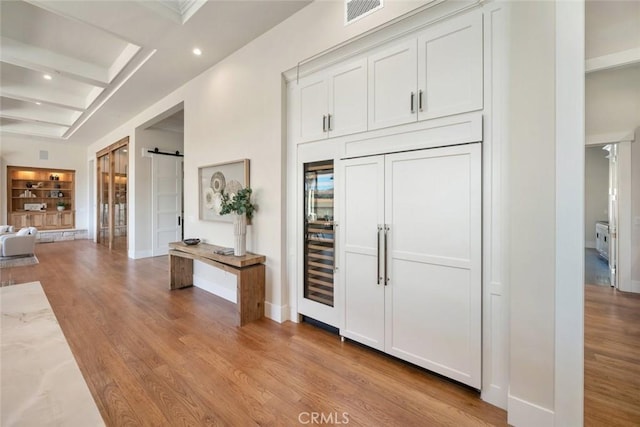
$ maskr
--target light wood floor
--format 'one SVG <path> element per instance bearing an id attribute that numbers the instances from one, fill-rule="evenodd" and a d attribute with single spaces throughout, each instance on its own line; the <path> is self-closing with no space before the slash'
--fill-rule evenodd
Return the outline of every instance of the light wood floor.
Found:
<path id="1" fill-rule="evenodd" d="M 586 285 L 585 292 L 585 426 L 640 426 L 640 295 L 620 292 L 608 286 Z"/>
<path id="2" fill-rule="evenodd" d="M 326 424 L 343 424 L 369 426 L 457 426 L 506 425 L 506 412 L 480 400 L 477 392 L 353 343 L 341 343 L 337 336 L 308 324 L 278 323 L 265 319 L 240 328 L 234 325 L 232 304 L 197 288 L 168 291 L 168 263 L 166 257 L 130 261 L 123 252 L 112 251 L 87 241 L 39 244 L 36 249 L 40 265 L 0 270 L 1 280 L 23 282 L 39 280 L 42 285 L 106 424 L 110 426 L 142 425 L 153 426 L 178 426 L 227 425 L 232 426 L 309 424 L 312 416 Z"/>
<path id="3" fill-rule="evenodd" d="M 0 270 L 0 281 L 26 282 L 40 280 L 106 424 L 110 426 L 139 425 L 159 426 L 190 425 L 298 425 L 314 412 L 344 424 L 343 412 L 351 425 L 381 426 L 506 425 L 506 413 L 481 401 L 476 392 L 353 343 L 341 343 L 337 336 L 307 324 L 278 324 L 266 319 L 240 328 L 233 326 L 233 305 L 197 288 L 168 291 L 168 263 L 164 257 L 132 261 L 123 253 L 84 241 L 37 245 L 36 252 L 41 264 Z M 621 293 L 607 287 L 586 285 L 585 313 L 585 426 L 640 426 L 640 296 Z"/>

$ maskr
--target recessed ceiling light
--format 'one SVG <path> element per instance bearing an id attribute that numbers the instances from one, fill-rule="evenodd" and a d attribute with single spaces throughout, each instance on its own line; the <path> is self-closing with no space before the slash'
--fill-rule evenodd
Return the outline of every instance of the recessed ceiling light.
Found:
<path id="1" fill-rule="evenodd" d="M 202 53 L 201 49 L 197 48 L 194 48 L 192 52 L 197 56 L 200 56 Z"/>
<path id="2" fill-rule="evenodd" d="M 52 80 L 52 76 L 48 74 L 44 74 L 43 77 L 44 79 L 48 80 Z"/>
<path id="3" fill-rule="evenodd" d="M 36 105 L 41 105 L 41 102 L 35 102 Z"/>

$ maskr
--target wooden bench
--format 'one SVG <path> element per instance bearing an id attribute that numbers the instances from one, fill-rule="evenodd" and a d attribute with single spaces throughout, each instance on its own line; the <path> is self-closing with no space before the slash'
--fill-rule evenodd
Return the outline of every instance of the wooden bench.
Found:
<path id="1" fill-rule="evenodd" d="M 193 285 L 193 260 L 197 260 L 236 275 L 237 279 L 237 304 L 238 322 L 240 326 L 263 317 L 264 313 L 265 285 L 265 256 L 249 253 L 243 256 L 221 255 L 213 252 L 223 247 L 202 243 L 190 247 L 182 242 L 173 242 L 169 245 L 170 271 L 170 290 L 179 289 Z"/>

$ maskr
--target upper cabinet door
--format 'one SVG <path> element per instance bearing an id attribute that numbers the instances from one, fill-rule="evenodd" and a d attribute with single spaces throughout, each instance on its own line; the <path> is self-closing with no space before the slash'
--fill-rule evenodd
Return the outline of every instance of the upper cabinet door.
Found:
<path id="1" fill-rule="evenodd" d="M 368 59 L 369 89 L 368 126 L 369 130 L 408 123 L 417 120 L 417 70 L 416 39 L 410 39 L 385 50 L 370 55 Z"/>
<path id="2" fill-rule="evenodd" d="M 329 102 L 329 116 L 327 126 L 330 138 L 360 132 L 367 130 L 367 59 L 363 58 L 335 69 L 328 74 Z"/>
<path id="3" fill-rule="evenodd" d="M 418 81 L 419 97 L 418 101 L 419 119 L 423 120 L 482 109 L 483 105 L 483 46 L 482 15 L 480 11 L 475 11 L 432 26 L 421 33 L 418 39 Z"/>
<path id="4" fill-rule="evenodd" d="M 327 96 L 328 92 L 327 85 L 327 81 L 324 73 L 318 73 L 305 78 L 300 79 L 298 90 L 299 96 L 299 101 L 298 118 L 300 125 L 297 137 L 298 142 L 305 142 L 327 138 Z"/>

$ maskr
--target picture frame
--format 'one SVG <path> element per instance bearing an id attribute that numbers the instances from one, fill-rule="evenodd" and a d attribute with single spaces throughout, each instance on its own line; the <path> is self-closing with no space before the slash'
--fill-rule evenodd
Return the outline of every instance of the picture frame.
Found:
<path id="1" fill-rule="evenodd" d="M 233 161 L 203 166 L 198 168 L 199 193 L 199 219 L 205 221 L 210 221 L 233 222 L 232 215 L 219 215 L 220 210 L 221 196 L 222 191 L 229 193 L 234 193 L 243 188 L 250 187 L 250 181 L 249 181 L 250 169 L 249 158 Z"/>

